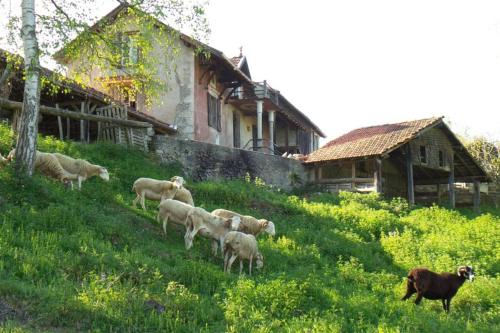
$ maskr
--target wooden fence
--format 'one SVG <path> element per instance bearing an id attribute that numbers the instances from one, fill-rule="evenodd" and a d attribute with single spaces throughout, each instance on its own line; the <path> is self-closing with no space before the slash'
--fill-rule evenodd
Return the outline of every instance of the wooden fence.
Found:
<path id="1" fill-rule="evenodd" d="M 80 121 L 80 140 L 83 142 L 89 142 L 89 136 L 85 134 L 85 120 L 89 129 L 88 122 L 96 122 L 98 128 L 97 141 L 107 141 L 119 144 L 123 144 L 140 147 L 146 151 L 154 133 L 152 124 L 145 122 L 136 121 L 127 119 L 127 111 L 125 107 L 111 105 L 98 108 L 87 108 L 89 112 L 85 112 L 85 102 L 82 101 L 81 112 L 59 108 L 59 106 L 53 107 L 40 105 L 40 113 L 55 116 L 57 116 L 60 139 L 64 138 L 62 117 L 66 119 L 67 127 L 66 139 L 69 139 L 70 123 L 70 119 L 75 119 Z M 13 101 L 2 98 L 0 98 L 0 108 L 8 110 L 21 110 L 23 105 L 21 102 Z"/>

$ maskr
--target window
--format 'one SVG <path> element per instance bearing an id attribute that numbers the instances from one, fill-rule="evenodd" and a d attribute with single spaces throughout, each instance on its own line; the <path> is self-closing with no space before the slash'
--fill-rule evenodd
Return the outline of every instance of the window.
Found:
<path id="1" fill-rule="evenodd" d="M 421 164 L 427 164 L 427 147 L 425 146 L 420 146 L 419 155 Z"/>
<path id="2" fill-rule="evenodd" d="M 219 131 L 221 131 L 221 106 L 219 101 L 217 97 L 212 96 L 211 94 L 207 93 L 208 116 L 208 125 L 218 130 Z"/>
<path id="3" fill-rule="evenodd" d="M 117 37 L 117 41 L 119 46 L 120 52 L 120 57 L 119 61 L 121 66 L 124 67 L 137 64 L 139 60 L 139 50 L 136 33 L 120 33 Z"/>
<path id="4" fill-rule="evenodd" d="M 439 150 L 439 167 L 444 167 L 445 165 L 445 155 L 443 151 Z"/>

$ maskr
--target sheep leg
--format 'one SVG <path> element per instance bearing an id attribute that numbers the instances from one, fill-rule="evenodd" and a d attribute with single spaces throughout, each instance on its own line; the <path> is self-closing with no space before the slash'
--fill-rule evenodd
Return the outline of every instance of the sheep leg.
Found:
<path id="1" fill-rule="evenodd" d="M 218 248 L 219 246 L 217 240 L 212 240 L 212 254 L 215 256 L 217 256 Z"/>
<path id="2" fill-rule="evenodd" d="M 145 193 L 141 193 L 141 205 L 143 210 L 146 211 L 145 202 Z"/>
<path id="3" fill-rule="evenodd" d="M 241 275 L 242 274 L 243 266 L 243 261 L 241 257 L 239 261 L 240 265 L 240 269 L 239 274 Z"/>
<path id="4" fill-rule="evenodd" d="M 417 292 L 417 297 L 414 303 L 417 305 L 419 305 L 423 297 L 423 293 L 422 293 L 418 291 Z"/>
<path id="5" fill-rule="evenodd" d="M 445 310 L 448 314 L 450 310 L 450 308 L 451 298 L 447 298 L 446 301 L 446 308 Z"/>
<path id="6" fill-rule="evenodd" d="M 227 268 L 227 272 L 230 272 L 231 270 L 232 265 L 236 259 L 237 257 L 237 255 L 233 253 L 230 259 L 229 260 L 228 266 Z"/>
<path id="7" fill-rule="evenodd" d="M 168 221 L 169 216 L 167 213 L 163 220 L 163 230 L 165 235 L 167 234 L 166 229 Z"/>
<path id="8" fill-rule="evenodd" d="M 81 176 L 78 176 L 78 189 L 81 190 L 82 178 Z"/>
<path id="9" fill-rule="evenodd" d="M 249 261 L 249 274 L 251 277 L 252 273 L 252 267 L 253 257 L 251 254 Z"/>
<path id="10" fill-rule="evenodd" d="M 135 199 L 133 201 L 133 207 L 136 208 L 137 208 L 137 203 L 140 201 L 141 197 L 139 194 L 137 194 Z"/>
<path id="11" fill-rule="evenodd" d="M 229 257 L 229 253 L 230 251 L 226 249 L 224 252 L 224 262 L 223 266 L 224 270 L 224 273 L 227 273 L 227 268 Z"/>

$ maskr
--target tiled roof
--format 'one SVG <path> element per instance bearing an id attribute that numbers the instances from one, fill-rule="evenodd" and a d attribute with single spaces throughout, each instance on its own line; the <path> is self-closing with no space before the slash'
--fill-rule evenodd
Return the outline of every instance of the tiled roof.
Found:
<path id="1" fill-rule="evenodd" d="M 329 142 L 320 149 L 311 153 L 308 157 L 306 163 L 310 163 L 348 159 L 372 156 L 379 156 L 389 152 L 416 137 L 421 131 L 442 121 L 442 117 L 433 117 L 435 118 L 424 119 L 392 124 L 381 125 L 356 129 Z"/>

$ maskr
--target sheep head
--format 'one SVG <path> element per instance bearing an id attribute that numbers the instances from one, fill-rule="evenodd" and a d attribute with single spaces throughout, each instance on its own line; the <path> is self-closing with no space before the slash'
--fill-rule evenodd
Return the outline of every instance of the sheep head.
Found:
<path id="1" fill-rule="evenodd" d="M 274 223 L 265 219 L 260 219 L 259 221 L 263 227 L 263 230 L 267 233 L 272 236 L 275 236 L 275 227 Z"/>
<path id="2" fill-rule="evenodd" d="M 184 178 L 179 176 L 174 176 L 169 180 L 178 186 L 176 187 L 178 188 L 182 188 L 184 186 L 185 182 Z"/>
<path id="3" fill-rule="evenodd" d="M 263 267 L 264 263 L 263 261 L 264 261 L 262 254 L 259 251 L 256 256 L 256 265 L 257 269 L 261 269 Z"/>
<path id="4" fill-rule="evenodd" d="M 239 216 L 235 216 L 228 220 L 230 220 L 231 221 L 230 228 L 233 231 L 237 231 L 239 228 L 241 221 L 241 217 Z"/>
<path id="5" fill-rule="evenodd" d="M 457 274 L 460 276 L 462 276 L 471 281 L 474 279 L 474 271 L 472 267 L 473 266 L 459 266 Z"/>
<path id="6" fill-rule="evenodd" d="M 109 174 L 106 168 L 102 167 L 100 167 L 99 172 L 99 177 L 105 181 L 109 181 Z"/>

